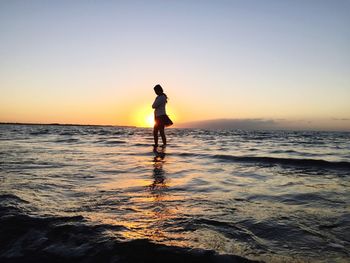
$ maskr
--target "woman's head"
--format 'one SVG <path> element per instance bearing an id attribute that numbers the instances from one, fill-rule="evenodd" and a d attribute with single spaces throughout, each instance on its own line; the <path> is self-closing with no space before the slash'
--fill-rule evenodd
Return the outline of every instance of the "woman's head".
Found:
<path id="1" fill-rule="evenodd" d="M 164 93 L 162 88 L 158 83 L 154 88 L 155 93 L 158 95 L 160 95 Z"/>
<path id="2" fill-rule="evenodd" d="M 166 103 L 168 101 L 168 97 L 167 96 L 164 92 L 162 87 L 160 86 L 162 85 L 157 84 L 154 88 L 155 93 L 158 95 L 164 95 L 166 99 Z"/>

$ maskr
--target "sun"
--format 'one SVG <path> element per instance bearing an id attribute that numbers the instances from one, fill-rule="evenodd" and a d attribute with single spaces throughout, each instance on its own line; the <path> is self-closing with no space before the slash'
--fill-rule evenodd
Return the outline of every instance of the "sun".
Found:
<path id="1" fill-rule="evenodd" d="M 153 127 L 154 125 L 154 114 L 152 113 L 148 115 L 147 114 L 145 122 L 148 128 L 149 127 Z"/>
<path id="2" fill-rule="evenodd" d="M 149 107 L 148 105 L 145 105 L 138 108 L 133 112 L 132 113 L 132 117 L 130 117 L 132 125 L 134 125 L 137 127 L 153 127 L 155 123 L 154 120 L 154 110 Z M 167 111 L 171 120 L 176 122 L 177 120 L 177 116 L 172 109 L 173 108 L 169 108 Z"/>
<path id="3" fill-rule="evenodd" d="M 132 123 L 132 124 L 136 126 L 137 127 L 153 127 L 154 125 L 154 116 L 153 109 L 147 105 L 143 105 L 135 110 L 132 114 L 132 119 L 131 117 Z"/>

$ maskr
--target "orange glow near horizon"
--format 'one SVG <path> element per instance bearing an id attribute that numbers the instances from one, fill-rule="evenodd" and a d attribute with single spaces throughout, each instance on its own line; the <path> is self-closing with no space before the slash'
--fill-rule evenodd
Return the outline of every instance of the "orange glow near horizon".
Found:
<path id="1" fill-rule="evenodd" d="M 130 119 L 130 124 L 139 127 L 152 127 L 153 125 L 152 121 L 153 117 L 153 111 L 148 105 L 144 105 L 136 110 L 136 111 L 132 113 L 132 115 Z"/>
<path id="2" fill-rule="evenodd" d="M 48 105 L 37 104 L 30 108 L 25 102 L 18 104 L 20 105 L 16 108 L 10 105 L 7 108 L 5 104 L 0 105 L 0 122 L 38 123 L 82 124 L 105 125 L 120 125 L 142 127 L 154 127 L 154 108 L 153 110 L 148 102 L 152 99 L 145 100 L 141 103 L 138 99 L 135 103 L 127 101 L 118 104 L 117 102 L 112 103 L 110 102 L 103 104 L 99 101 L 97 101 L 86 103 L 75 104 L 73 105 L 65 102 Z M 175 110 L 175 107 L 167 105 L 167 112 L 170 118 L 176 123 L 180 122 L 181 111 Z M 176 109 L 181 107 L 177 106 Z M 13 113 L 11 111 L 13 107 Z"/>
<path id="3" fill-rule="evenodd" d="M 147 105 L 147 106 L 140 107 L 138 110 L 133 113 L 131 118 L 130 119 L 130 124 L 139 127 L 153 127 L 154 125 L 154 110 Z M 167 113 L 169 116 L 173 121 L 174 122 L 178 120 L 178 114 L 176 114 L 173 108 L 169 107 L 167 109 Z"/>

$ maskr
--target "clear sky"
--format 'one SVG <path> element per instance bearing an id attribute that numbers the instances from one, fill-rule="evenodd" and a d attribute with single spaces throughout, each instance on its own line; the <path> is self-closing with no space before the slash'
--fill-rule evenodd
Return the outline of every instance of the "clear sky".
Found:
<path id="1" fill-rule="evenodd" d="M 170 99 L 168 106 L 170 113 L 177 123 L 215 119 L 262 119 L 292 121 L 297 126 L 312 122 L 318 128 L 350 129 L 350 0 L 289 0 L 196 1 L 186 0 L 134 1 L 130 0 L 120 1 L 31 1 L 1 0 L 0 8 L 0 122 L 21 122 L 144 125 L 146 117 L 153 112 L 150 106 L 154 99 L 153 86 L 158 83 L 162 85 Z"/>

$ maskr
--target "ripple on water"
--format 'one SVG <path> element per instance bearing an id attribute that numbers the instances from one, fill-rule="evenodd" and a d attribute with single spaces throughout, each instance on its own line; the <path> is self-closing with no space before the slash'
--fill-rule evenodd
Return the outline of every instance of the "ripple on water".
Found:
<path id="1" fill-rule="evenodd" d="M 129 254 L 122 249 L 136 249 L 141 252 L 143 245 L 155 253 L 164 245 L 175 245 L 190 248 L 210 249 L 220 253 L 233 254 L 269 262 L 341 261 L 346 262 L 349 258 L 350 237 L 349 194 L 349 160 L 350 134 L 344 133 L 216 131 L 181 129 L 168 129 L 169 146 L 157 153 L 152 151 L 153 138 L 150 129 L 108 127 L 12 126 L 0 126 L 1 165 L 0 170 L 0 235 L 6 235 L 6 242 L 0 237 L 0 258 L 13 252 L 8 244 L 23 238 L 24 250 L 15 252 L 20 257 L 30 251 L 57 253 L 58 257 L 70 256 L 75 259 L 84 254 L 94 257 L 93 251 L 106 254 L 108 259 L 112 258 L 111 248 L 118 252 L 120 257 L 132 258 L 135 252 Z M 148 239 L 136 244 L 134 239 Z"/>

